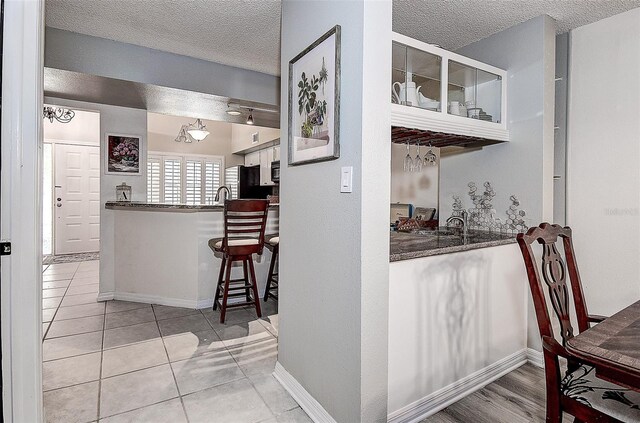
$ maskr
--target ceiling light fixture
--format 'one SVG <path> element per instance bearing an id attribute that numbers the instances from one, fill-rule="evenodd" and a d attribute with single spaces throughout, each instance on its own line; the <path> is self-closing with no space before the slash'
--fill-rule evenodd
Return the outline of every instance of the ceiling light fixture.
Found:
<path id="1" fill-rule="evenodd" d="M 249 109 L 249 115 L 246 122 L 249 125 L 253 125 L 254 123 L 253 117 L 252 114 L 253 109 Z"/>
<path id="2" fill-rule="evenodd" d="M 230 103 L 229 103 L 227 108 L 226 113 L 233 116 L 237 116 L 241 114 L 241 111 L 236 107 Z"/>
<path id="3" fill-rule="evenodd" d="M 206 127 L 199 118 L 194 123 L 189 125 L 186 132 L 197 141 L 201 141 L 205 139 L 209 135 L 209 131 L 207 131 Z"/>
<path id="4" fill-rule="evenodd" d="M 49 106 L 45 106 L 43 109 L 43 119 L 49 119 L 50 122 L 53 123 L 54 119 L 61 123 L 68 123 L 72 120 L 75 115 L 74 111 L 70 109 L 60 108 L 56 107 L 56 108 Z"/>

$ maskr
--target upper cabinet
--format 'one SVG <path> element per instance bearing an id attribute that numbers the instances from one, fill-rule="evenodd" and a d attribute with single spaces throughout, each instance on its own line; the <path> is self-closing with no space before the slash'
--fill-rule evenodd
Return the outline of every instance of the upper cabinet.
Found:
<path id="1" fill-rule="evenodd" d="M 494 67 L 443 49 L 393 32 L 391 97 L 392 107 L 392 126 L 418 129 L 422 130 L 499 141 L 509 141 L 509 136 L 506 123 L 506 71 Z"/>

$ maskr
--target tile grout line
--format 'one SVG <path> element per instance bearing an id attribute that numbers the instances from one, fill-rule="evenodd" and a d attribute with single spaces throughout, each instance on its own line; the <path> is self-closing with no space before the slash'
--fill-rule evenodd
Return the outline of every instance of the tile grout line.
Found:
<path id="1" fill-rule="evenodd" d="M 182 408 L 183 412 L 188 423 L 189 423 L 189 417 L 187 413 L 182 394 L 181 394 L 180 390 L 174 370 L 164 341 L 164 337 L 160 329 L 155 309 L 152 304 L 151 308 L 154 315 L 155 321 L 165 353 L 170 370 L 173 377 L 174 382 Z"/>

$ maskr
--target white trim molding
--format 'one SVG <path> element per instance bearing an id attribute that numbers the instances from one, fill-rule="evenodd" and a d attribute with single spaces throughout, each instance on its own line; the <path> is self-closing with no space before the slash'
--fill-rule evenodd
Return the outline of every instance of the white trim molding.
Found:
<path id="1" fill-rule="evenodd" d="M 527 348 L 527 361 L 533 365 L 536 366 L 540 368 L 544 368 L 544 360 L 543 353 L 534 349 L 530 348 Z"/>
<path id="2" fill-rule="evenodd" d="M 277 361 L 273 375 L 278 381 L 288 392 L 306 413 L 314 423 L 336 423 L 335 419 L 328 413 L 316 399 L 311 396 L 297 380 Z"/>
<path id="3" fill-rule="evenodd" d="M 173 298 L 142 294 L 122 292 L 112 292 L 102 292 L 98 294 L 97 301 L 103 301 L 116 300 L 134 302 L 153 304 L 194 309 L 203 309 L 212 307 L 213 303 L 213 298 L 201 300 L 193 300 Z"/>
<path id="4" fill-rule="evenodd" d="M 431 394 L 389 414 L 387 421 L 390 423 L 414 423 L 419 422 L 478 390 L 497 379 L 521 366 L 527 362 L 527 350 L 523 349 L 496 362 Z"/>
<path id="5" fill-rule="evenodd" d="M 4 26 L 3 43 L 1 149 L 2 153 L 1 198 L 1 238 L 12 242 L 13 250 L 11 255 L 2 257 L 1 276 L 2 373 L 3 417 L 6 422 L 41 422 L 43 418 L 42 403 L 42 240 L 41 176 L 44 51 L 44 0 L 8 1 L 4 3 Z"/>

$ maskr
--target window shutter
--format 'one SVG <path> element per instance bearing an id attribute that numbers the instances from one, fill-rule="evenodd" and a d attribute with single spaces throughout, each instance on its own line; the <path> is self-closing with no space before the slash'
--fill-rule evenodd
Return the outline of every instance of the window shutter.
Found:
<path id="1" fill-rule="evenodd" d="M 160 203 L 161 172 L 161 163 L 160 159 L 156 158 L 149 157 L 147 161 L 147 202 L 152 203 Z"/>
<path id="2" fill-rule="evenodd" d="M 221 179 L 222 165 L 221 161 L 217 160 L 215 161 L 206 161 L 205 164 L 205 195 L 204 193 L 205 200 L 204 204 L 213 204 L 216 193 L 221 184 Z"/>
<path id="3" fill-rule="evenodd" d="M 164 203 L 177 204 L 181 203 L 181 159 L 172 159 L 166 158 L 164 161 Z"/>
<path id="4" fill-rule="evenodd" d="M 194 160 L 186 160 L 185 192 L 186 200 L 186 204 L 193 205 L 197 205 L 201 204 L 202 188 L 202 162 Z"/>

